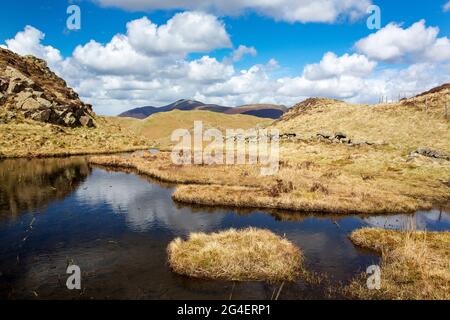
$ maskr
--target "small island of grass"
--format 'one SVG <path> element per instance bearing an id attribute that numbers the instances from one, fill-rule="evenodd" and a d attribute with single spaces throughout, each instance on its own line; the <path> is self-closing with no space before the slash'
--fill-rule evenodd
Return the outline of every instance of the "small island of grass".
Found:
<path id="1" fill-rule="evenodd" d="M 364 274 L 353 281 L 346 289 L 348 294 L 353 298 L 362 299 L 425 300 L 450 300 L 450 274 L 449 270 L 450 252 L 450 232 L 399 231 L 369 228 L 365 228 L 353 232 L 350 237 L 353 243 L 361 247 L 374 250 L 382 254 L 381 273 L 381 283 L 380 290 L 368 290 L 365 280 L 368 276 Z"/>
<path id="2" fill-rule="evenodd" d="M 300 249 L 289 241 L 269 231 L 252 228 L 241 230 L 230 230 L 211 234 L 199 233 L 192 233 L 186 241 L 178 238 L 171 242 L 168 247 L 169 263 L 172 270 L 176 273 L 196 278 L 237 281 L 266 281 L 271 282 L 295 280 L 300 273 L 302 268 L 303 256 Z"/>

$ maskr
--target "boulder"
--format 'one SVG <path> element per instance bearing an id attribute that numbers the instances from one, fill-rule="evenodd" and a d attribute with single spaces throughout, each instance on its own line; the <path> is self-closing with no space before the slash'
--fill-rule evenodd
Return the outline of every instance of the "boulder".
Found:
<path id="1" fill-rule="evenodd" d="M 80 116 L 80 121 L 81 125 L 86 127 L 90 128 L 94 127 L 94 123 L 91 117 L 86 116 L 82 116 L 81 118 Z"/>
<path id="2" fill-rule="evenodd" d="M 52 113 L 51 109 L 46 109 L 42 110 L 32 114 L 31 118 L 36 121 L 44 122 L 48 122 L 50 118 Z"/>
<path id="3" fill-rule="evenodd" d="M 35 111 L 40 109 L 41 105 L 36 99 L 32 98 L 28 98 L 20 103 L 20 109 L 26 111 Z"/>

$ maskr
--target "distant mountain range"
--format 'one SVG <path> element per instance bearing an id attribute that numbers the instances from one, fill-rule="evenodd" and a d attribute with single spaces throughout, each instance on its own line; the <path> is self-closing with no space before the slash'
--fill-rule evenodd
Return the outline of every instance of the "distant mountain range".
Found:
<path id="1" fill-rule="evenodd" d="M 284 106 L 268 104 L 262 104 L 246 105 L 234 108 L 211 104 L 205 104 L 201 102 L 193 100 L 180 100 L 166 106 L 160 107 L 154 107 L 150 106 L 132 109 L 120 114 L 119 117 L 127 117 L 140 119 L 144 119 L 154 114 L 164 112 L 169 112 L 174 110 L 189 111 L 194 110 L 209 111 L 227 114 L 239 114 L 250 115 L 262 118 L 279 119 L 288 109 Z"/>

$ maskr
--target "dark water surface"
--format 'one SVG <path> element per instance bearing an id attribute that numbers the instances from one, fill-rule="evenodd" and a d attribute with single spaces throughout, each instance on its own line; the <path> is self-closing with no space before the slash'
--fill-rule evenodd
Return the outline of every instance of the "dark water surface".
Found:
<path id="1" fill-rule="evenodd" d="M 133 173 L 115 172 L 89 166 L 83 157 L 63 159 L 5 160 L 0 163 L 0 299 L 7 299 L 92 299 L 227 299 L 232 295 L 233 299 L 270 299 L 276 286 L 259 282 L 237 283 L 217 281 L 195 280 L 173 274 L 167 266 L 166 246 L 175 237 L 185 237 L 191 232 L 198 231 L 209 232 L 231 228 L 256 227 L 269 229 L 288 238 L 302 248 L 306 257 L 306 265 L 309 270 L 327 274 L 332 283 L 345 282 L 380 260 L 375 254 L 354 247 L 347 237 L 352 231 L 364 226 L 401 228 L 412 223 L 419 229 L 436 230 L 450 230 L 450 214 L 444 210 L 417 213 L 413 215 L 379 216 L 354 216 L 308 215 L 292 213 L 199 208 L 178 205 L 171 200 L 173 186 L 159 183 Z M 292 299 L 326 298 L 326 290 L 321 286 L 310 286 L 300 281 L 285 285 L 279 298 Z M 82 270 L 82 291 L 69 291 L 65 286 L 67 264 L 77 264 Z"/>

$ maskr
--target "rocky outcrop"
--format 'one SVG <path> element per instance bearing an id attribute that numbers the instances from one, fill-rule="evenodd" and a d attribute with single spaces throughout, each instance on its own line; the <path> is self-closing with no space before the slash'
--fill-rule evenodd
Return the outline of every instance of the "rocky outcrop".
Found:
<path id="1" fill-rule="evenodd" d="M 66 82 L 60 78 L 48 68 L 45 61 L 31 56 L 20 56 L 8 50 L 0 48 L 0 111 L 3 116 L 3 121 L 7 121 L 16 117 L 20 114 L 27 119 L 69 127 L 95 127 L 95 115 L 92 110 L 92 106 L 84 103 L 80 100 L 78 94 L 72 89 L 67 87 Z"/>

